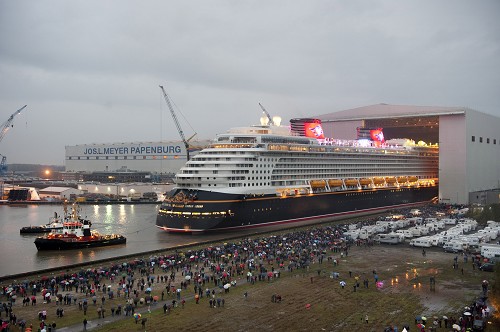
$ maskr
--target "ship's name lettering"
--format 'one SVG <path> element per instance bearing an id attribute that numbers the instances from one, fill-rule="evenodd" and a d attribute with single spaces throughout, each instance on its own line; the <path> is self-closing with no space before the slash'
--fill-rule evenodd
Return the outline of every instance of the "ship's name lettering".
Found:
<path id="1" fill-rule="evenodd" d="M 100 147 L 86 148 L 84 151 L 84 155 L 114 155 L 137 154 L 177 154 L 181 153 L 181 147 L 174 145 L 170 145 L 168 146 L 142 146 L 120 147 Z"/>

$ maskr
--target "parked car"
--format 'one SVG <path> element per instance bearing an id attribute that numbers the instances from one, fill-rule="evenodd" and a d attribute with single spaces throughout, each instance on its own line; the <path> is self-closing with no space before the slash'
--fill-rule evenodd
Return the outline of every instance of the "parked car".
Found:
<path id="1" fill-rule="evenodd" d="M 492 263 L 486 263 L 482 264 L 479 268 L 481 271 L 492 272 L 494 271 L 494 264 Z"/>

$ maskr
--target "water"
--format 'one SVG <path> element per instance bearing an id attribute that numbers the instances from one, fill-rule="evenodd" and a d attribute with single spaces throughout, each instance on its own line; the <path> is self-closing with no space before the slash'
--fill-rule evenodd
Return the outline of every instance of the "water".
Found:
<path id="1" fill-rule="evenodd" d="M 43 234 L 20 235 L 19 230 L 25 226 L 46 224 L 54 213 L 63 214 L 63 205 L 26 205 L 16 206 L 0 205 L 0 276 L 36 271 L 41 269 L 59 267 L 72 264 L 155 250 L 164 248 L 201 241 L 221 239 L 225 235 L 203 234 L 196 235 L 180 234 L 171 234 L 160 230 L 155 226 L 156 216 L 159 206 L 154 204 L 143 204 L 133 205 L 126 204 L 122 205 L 81 205 L 81 216 L 92 221 L 92 228 L 104 234 L 116 233 L 124 235 L 128 240 L 125 245 L 77 250 L 57 251 L 38 251 L 34 244 L 35 238 Z"/>

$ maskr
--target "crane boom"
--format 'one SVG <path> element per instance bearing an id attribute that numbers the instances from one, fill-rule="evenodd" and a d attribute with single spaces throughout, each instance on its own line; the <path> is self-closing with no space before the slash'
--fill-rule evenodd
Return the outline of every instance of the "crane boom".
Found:
<path id="1" fill-rule="evenodd" d="M 189 140 L 186 140 L 184 133 L 181 127 L 176 115 L 172 106 L 169 98 L 165 91 L 163 86 L 159 85 L 162 91 L 165 100 L 171 113 L 171 114 L 176 126 L 182 141 L 184 143 L 186 150 L 186 154 L 187 160 L 190 160 L 189 149 L 190 145 L 189 144 Z M 196 132 L 194 135 L 190 137 L 190 139 L 196 135 Z"/>
<path id="2" fill-rule="evenodd" d="M 19 109 L 10 116 L 7 121 L 4 122 L 1 127 L 0 138 L 0 142 L 2 141 L 5 136 L 7 132 L 10 128 L 14 119 L 14 117 L 20 113 L 21 113 L 22 110 L 28 106 L 26 105 L 23 106 L 23 107 Z"/>
<path id="3" fill-rule="evenodd" d="M 274 125 L 273 119 L 272 118 L 265 108 L 263 106 L 260 102 L 259 105 L 264 113 L 265 113 L 269 120 L 270 125 Z"/>

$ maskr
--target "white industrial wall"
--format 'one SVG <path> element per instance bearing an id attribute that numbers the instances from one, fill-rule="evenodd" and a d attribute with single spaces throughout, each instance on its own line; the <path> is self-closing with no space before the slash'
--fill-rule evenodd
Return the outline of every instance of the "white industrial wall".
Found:
<path id="1" fill-rule="evenodd" d="M 468 192 L 474 192 L 498 188 L 500 187 L 500 118 L 467 109 L 466 114 L 466 138 L 465 145 L 467 152 L 467 158 L 466 162 L 467 174 L 466 180 Z M 475 136 L 475 142 L 472 142 L 472 136 Z"/>
<path id="2" fill-rule="evenodd" d="M 468 200 L 467 187 L 466 181 L 467 175 L 466 165 L 467 155 L 465 146 L 466 136 L 466 119 L 465 114 L 457 114 L 455 115 L 444 115 L 439 117 L 439 201 L 445 203 L 462 204 L 466 204 Z"/>
<path id="3" fill-rule="evenodd" d="M 329 121 L 322 122 L 323 132 L 324 130 L 325 137 L 339 139 L 344 139 L 353 140 L 357 139 L 357 127 L 363 127 L 363 120 L 353 120 L 349 121 L 327 122 Z"/>
<path id="4" fill-rule="evenodd" d="M 143 184 L 132 183 L 110 184 L 85 184 L 83 183 L 78 185 L 78 189 L 84 192 L 98 194 L 98 193 L 106 195 L 118 195 L 124 197 L 126 197 L 132 194 L 139 194 L 141 195 L 147 192 L 155 192 L 159 194 L 163 194 L 170 191 L 175 186 L 171 184 Z"/>
<path id="5" fill-rule="evenodd" d="M 186 151 L 184 145 L 180 142 L 140 142 L 136 143 L 91 144 L 84 145 L 66 146 L 65 165 L 66 172 L 77 172 L 110 171 L 125 170 L 144 171 L 156 173 L 176 173 L 186 162 Z M 154 151 L 159 147 L 161 147 L 162 152 Z"/>

